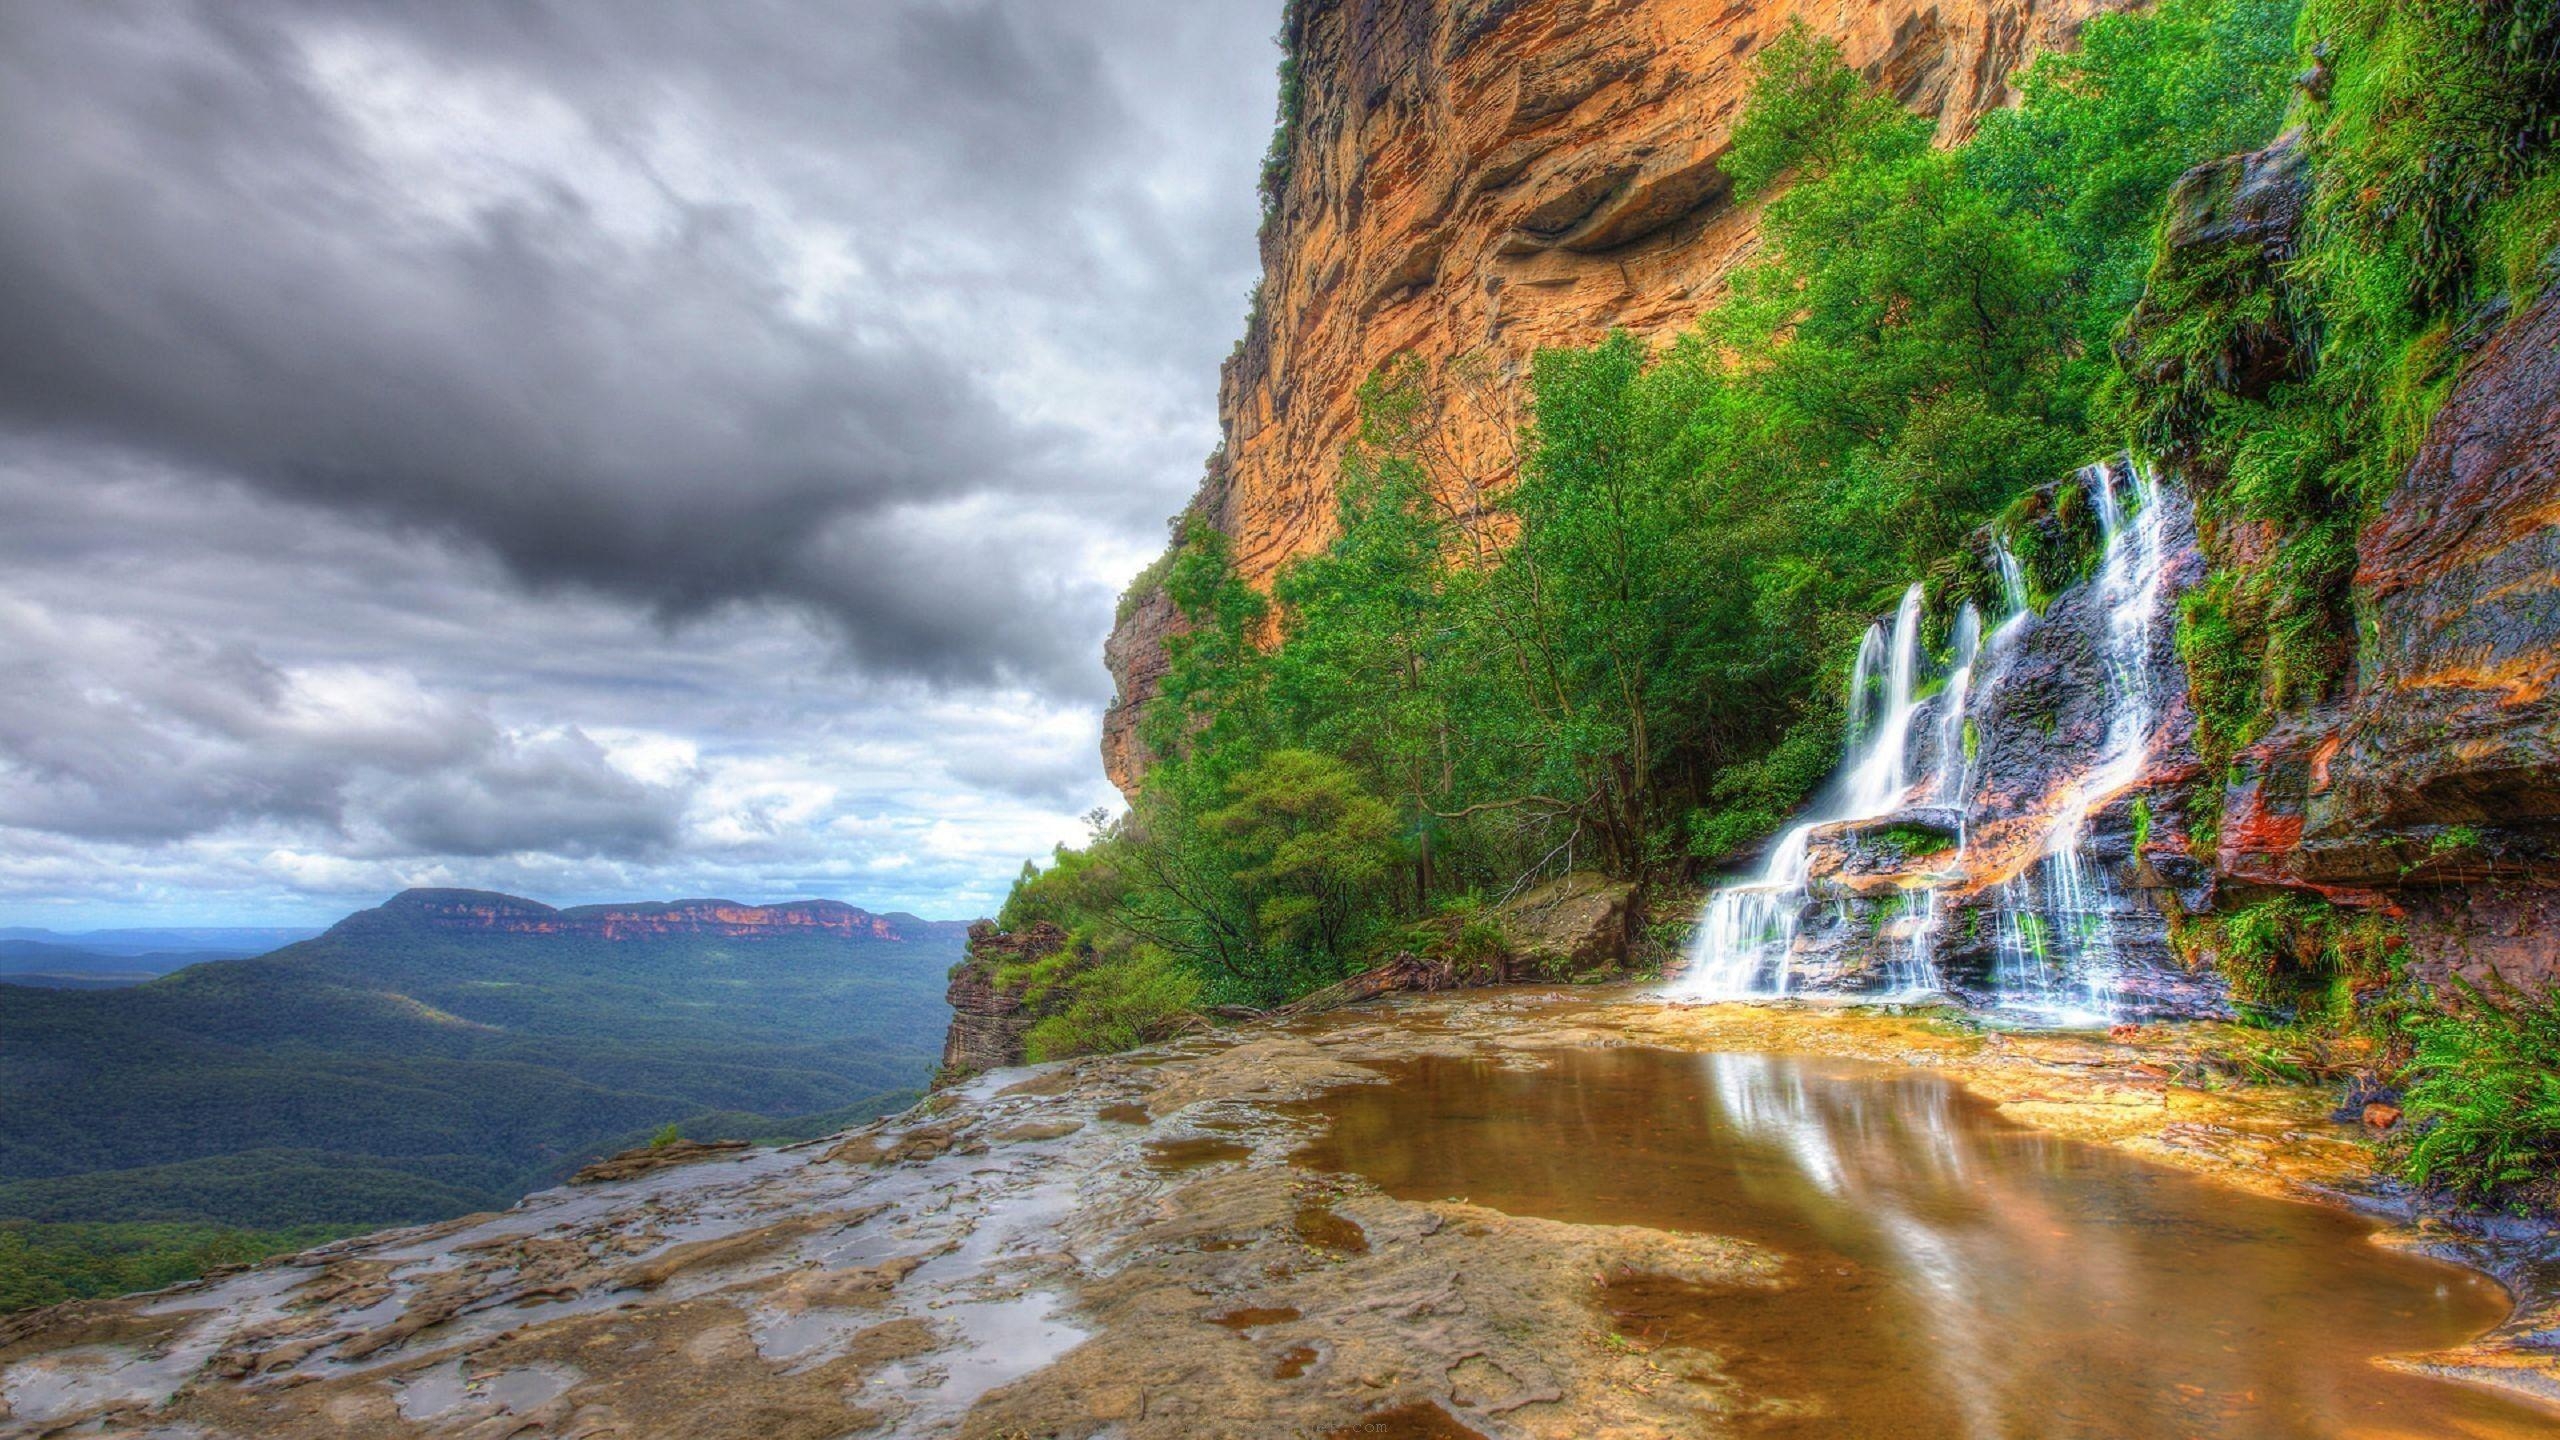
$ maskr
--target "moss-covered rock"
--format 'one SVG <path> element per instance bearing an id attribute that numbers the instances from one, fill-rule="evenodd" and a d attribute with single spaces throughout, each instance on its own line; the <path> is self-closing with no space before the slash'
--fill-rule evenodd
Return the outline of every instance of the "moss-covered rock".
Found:
<path id="1" fill-rule="evenodd" d="M 2185 175 L 2171 194 L 2146 292 L 2117 333 L 2116 352 L 2124 375 L 2119 397 L 2137 440 L 2156 454 L 2181 463 L 2198 455 L 2211 409 L 2219 400 L 2263 398 L 2281 383 L 2308 373 L 2315 342 L 2285 268 L 2294 257 L 2312 182 L 2300 137 L 2289 133 L 2264 150 L 2208 162 Z"/>

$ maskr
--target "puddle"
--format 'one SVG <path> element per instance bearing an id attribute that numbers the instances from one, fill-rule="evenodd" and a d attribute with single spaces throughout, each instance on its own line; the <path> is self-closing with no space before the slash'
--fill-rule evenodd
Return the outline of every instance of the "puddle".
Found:
<path id="1" fill-rule="evenodd" d="M 1369 1245 L 1363 1228 L 1322 1204 L 1302 1205 L 1294 1214 L 1293 1228 L 1298 1238 L 1309 1246 L 1348 1255 L 1368 1253 Z"/>
<path id="2" fill-rule="evenodd" d="M 1143 1126 L 1152 1124 L 1152 1116 L 1145 1106 L 1133 1103 L 1121 1102 L 1102 1106 L 1096 1112 L 1097 1119 L 1110 1123 Z"/>
<path id="3" fill-rule="evenodd" d="M 1324 1440 L 1488 1440 L 1482 1433 L 1461 1423 L 1436 1404 L 1426 1402 L 1372 1413 L 1355 1422 L 1328 1432 Z"/>
<path id="4" fill-rule="evenodd" d="M 1328 1123 L 1297 1163 L 1362 1177 L 1403 1200 L 1462 1198 L 1515 1215 L 1739 1236 L 1787 1257 L 1785 1289 L 1710 1289 L 1624 1272 L 1595 1287 L 1594 1303 L 1624 1341 L 1697 1390 L 1701 1410 L 1739 1405 L 1728 1421 L 1742 1434 L 1907 1440 L 2082 1435 L 2118 1440 L 2552 1437 L 2560 1416 L 2473 1388 L 2384 1368 L 2376 1358 L 2451 1346 L 2482 1334 L 2508 1314 L 2507 1296 L 2485 1276 L 2372 1244 L 2373 1224 L 2336 1209 L 2260 1198 L 2108 1150 L 2012 1125 L 1948 1080 L 1925 1072 L 1789 1057 L 1616 1048 L 1560 1051 L 1539 1071 L 1443 1057 L 1390 1065 L 1392 1084 L 1350 1086 L 1297 1108 Z M 1455 1420 L 1392 1412 L 1340 1432 L 1345 1436 L 1448 1435 Z"/>
<path id="5" fill-rule="evenodd" d="M 1203 1135 L 1180 1139 L 1152 1142 L 1144 1147 L 1144 1160 L 1149 1167 L 1160 1171 L 1180 1173 L 1247 1158 L 1253 1153 L 1250 1145 L 1213 1136 Z"/>
<path id="6" fill-rule="evenodd" d="M 466 1411 L 487 1414 L 521 1415 L 540 1407 L 580 1381 L 579 1373 L 564 1367 L 529 1366 L 481 1374 L 468 1373 L 460 1360 L 422 1373 L 398 1387 L 397 1404 L 403 1417 L 415 1423 Z"/>

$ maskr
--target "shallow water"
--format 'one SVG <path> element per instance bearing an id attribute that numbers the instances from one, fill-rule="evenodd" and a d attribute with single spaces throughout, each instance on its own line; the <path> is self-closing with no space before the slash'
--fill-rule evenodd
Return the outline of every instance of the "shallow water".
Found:
<path id="1" fill-rule="evenodd" d="M 1738 1236 L 1785 1256 L 1783 1288 L 1707 1288 L 1640 1273 L 1606 1276 L 1595 1297 L 1625 1343 L 1651 1352 L 1742 1434 L 1895 1440 L 2099 1440 L 2522 1437 L 2560 1436 L 2560 1414 L 2374 1363 L 2375 1357 L 2451 1346 L 2484 1332 L 2508 1313 L 2505 1293 L 2477 1273 L 2373 1245 L 2371 1223 L 2332 1208 L 2263 1199 L 2106 1149 L 2015 1126 L 1947 1079 L 1926 1072 L 1793 1057 L 1620 1048 L 1561 1051 L 1537 1071 L 1437 1058 L 1390 1067 L 1393 1084 L 1349 1086 L 1302 1107 L 1327 1125 L 1297 1162 L 1363 1177 L 1403 1200 L 1462 1198 L 1515 1215 Z"/>

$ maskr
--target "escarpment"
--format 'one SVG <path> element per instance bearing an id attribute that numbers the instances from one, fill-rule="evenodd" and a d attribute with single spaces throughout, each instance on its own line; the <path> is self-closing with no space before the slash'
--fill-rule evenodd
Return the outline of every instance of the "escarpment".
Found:
<path id="1" fill-rule="evenodd" d="M 1221 378 L 1222 453 L 1195 508 L 1228 537 L 1239 574 L 1266 590 L 1279 568 L 1332 538 L 1337 464 L 1358 423 L 1357 388 L 1391 358 L 1409 354 L 1427 368 L 1442 406 L 1444 504 L 1469 515 L 1510 480 L 1526 362 L 1538 348 L 1589 345 L 1614 328 L 1661 339 L 1694 320 L 1756 244 L 1754 212 L 1734 203 L 1719 165 L 1747 94 L 1756 51 L 1795 20 L 1840 43 L 1846 60 L 1957 138 L 2010 96 L 2009 77 L 2034 51 L 2067 43 L 2091 14 L 2130 7 L 2121 0 L 1888 0 L 1300 0 L 1285 23 L 1300 99 L 1283 123 L 1255 311 Z M 1130 595 L 1105 656 L 1119 688 L 1102 740 L 1108 774 L 1127 793 L 1146 767 L 1136 722 L 1162 675 L 1162 640 L 1176 620 L 1161 594 L 1145 583 Z"/>
<path id="2" fill-rule="evenodd" d="M 2511 982 L 2560 982 L 2560 794 L 2560 442 L 2560 279 L 2481 347 L 2431 427 L 2422 451 L 2357 543 L 2354 598 L 2364 627 L 2352 688 L 2337 704 L 2279 729 L 2242 757 L 2223 826 L 2220 863 L 2236 884 L 2302 889 L 2402 916 L 2421 971 L 2478 978 L 2493 968 Z"/>

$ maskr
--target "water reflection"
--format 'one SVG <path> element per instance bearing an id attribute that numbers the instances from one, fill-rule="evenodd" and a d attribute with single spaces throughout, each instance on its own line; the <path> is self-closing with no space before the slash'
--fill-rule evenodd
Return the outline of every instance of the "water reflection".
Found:
<path id="1" fill-rule="evenodd" d="M 1786 1288 L 1704 1290 L 1655 1277 L 1625 1277 L 1599 1298 L 1630 1338 L 1691 1363 L 1703 1408 L 1736 1406 L 1745 1433 L 1980 1440 L 2062 1437 L 2549 1437 L 2560 1418 L 2472 1389 L 2385 1369 L 2373 1357 L 2454 1345 L 2502 1319 L 2506 1297 L 2475 1273 L 2374 1247 L 2367 1222 L 2327 1208 L 2260 1199 L 2109 1151 L 2006 1124 L 1982 1102 L 1932 1074 L 1789 1057 L 1619 1049 L 1563 1052 L 1542 1072 L 1437 1058 L 1399 1068 L 1392 1084 L 1348 1087 L 1310 1105 L 1329 1125 L 1300 1163 L 1358 1174 L 1405 1199 L 1466 1198 L 1513 1214 L 1742 1236 L 1788 1256 Z"/>

